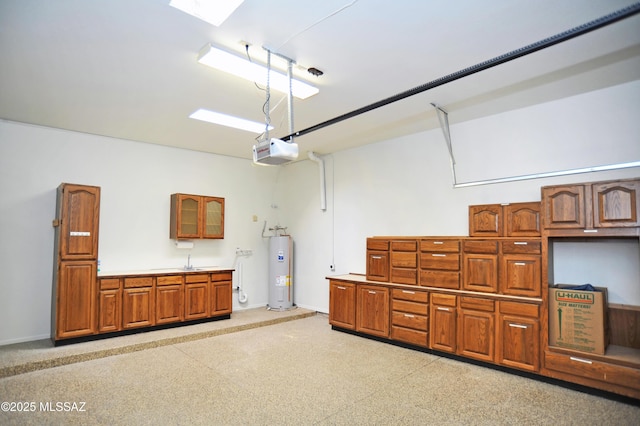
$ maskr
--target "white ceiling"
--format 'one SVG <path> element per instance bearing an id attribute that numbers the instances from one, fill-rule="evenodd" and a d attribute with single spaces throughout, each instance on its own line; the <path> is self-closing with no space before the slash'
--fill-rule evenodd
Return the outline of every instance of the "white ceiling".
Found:
<path id="1" fill-rule="evenodd" d="M 296 74 L 320 87 L 320 93 L 310 99 L 293 101 L 294 130 L 299 131 L 570 29 L 634 4 L 632 0 L 459 0 L 452 2 L 429 0 L 246 0 L 227 21 L 217 28 L 167 5 L 170 0 L 0 0 L 0 115 L 2 119 L 251 159 L 251 149 L 257 135 L 188 119 L 188 115 L 200 107 L 263 122 L 265 93 L 253 84 L 196 63 L 198 51 L 209 42 L 244 55 L 243 41 L 252 44 L 248 51 L 256 62 L 266 56 L 263 46 L 297 61 Z M 634 80 L 640 79 L 640 14 L 630 18 L 563 43 L 296 138 L 302 152 L 313 151 L 322 154 L 439 127 L 433 102 L 448 110 L 451 124 Z M 286 94 L 272 93 L 272 138 L 289 135 Z M 325 75 L 314 77 L 301 68 L 316 67 Z"/>

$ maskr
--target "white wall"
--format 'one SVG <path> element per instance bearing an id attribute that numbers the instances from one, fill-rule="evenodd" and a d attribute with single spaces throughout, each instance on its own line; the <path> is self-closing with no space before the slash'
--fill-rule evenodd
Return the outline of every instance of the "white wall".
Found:
<path id="1" fill-rule="evenodd" d="M 249 302 L 240 307 L 234 293 L 234 309 L 267 305 L 268 295 L 266 268 L 268 241 L 260 236 L 264 224 L 286 226 L 294 239 L 294 302 L 299 306 L 328 312 L 327 275 L 351 272 L 365 273 L 365 237 L 376 235 L 468 235 L 467 210 L 470 204 L 497 203 L 539 200 L 542 185 L 613 179 L 640 176 L 639 168 L 453 189 L 447 149 L 440 129 L 339 152 L 326 157 L 327 211 L 320 210 L 317 163 L 302 160 L 286 166 L 269 168 L 252 166 L 250 161 L 146 144 L 0 121 L 0 269 L 3 273 L 0 288 L 0 344 L 49 337 L 51 293 L 55 189 L 61 181 L 102 186 L 99 252 L 104 270 L 116 270 L 183 266 L 188 251 L 175 249 L 168 237 L 169 195 L 175 191 L 226 197 L 225 239 L 221 241 L 197 241 L 192 253 L 196 265 L 233 265 L 236 247 L 255 250 L 253 256 L 242 259 Z M 458 176 L 470 180 L 640 160 L 640 82 L 634 82 L 541 105 L 451 126 L 452 141 L 458 158 Z M 455 123 L 455 112 L 450 111 L 450 120 Z"/>

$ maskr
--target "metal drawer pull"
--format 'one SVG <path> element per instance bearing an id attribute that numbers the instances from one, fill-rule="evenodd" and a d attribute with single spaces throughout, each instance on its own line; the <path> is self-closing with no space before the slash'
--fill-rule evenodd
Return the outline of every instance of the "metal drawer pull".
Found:
<path id="1" fill-rule="evenodd" d="M 373 291 L 369 290 L 368 293 L 371 294 L 377 294 L 376 291 Z"/>
<path id="2" fill-rule="evenodd" d="M 415 318 L 415 316 L 411 314 L 406 314 L 405 312 L 404 316 L 410 318 Z"/>
<path id="3" fill-rule="evenodd" d="M 434 241 L 433 244 L 440 244 L 438 245 L 445 244 L 443 242 L 439 241 Z"/>
<path id="4" fill-rule="evenodd" d="M 448 308 L 441 307 L 437 307 L 437 310 L 441 311 L 445 311 L 450 312 L 450 309 Z"/>
<path id="5" fill-rule="evenodd" d="M 582 231 L 585 233 L 596 233 L 599 231 L 596 229 L 586 229 Z"/>
<path id="6" fill-rule="evenodd" d="M 406 290 L 402 290 L 402 293 L 407 294 L 415 294 L 415 292 L 413 291 Z"/>
<path id="7" fill-rule="evenodd" d="M 371 256 L 372 259 L 382 259 L 382 256 Z"/>
<path id="8" fill-rule="evenodd" d="M 570 357 L 570 360 L 587 364 L 592 364 L 592 361 L 584 359 L 574 357 Z"/>
<path id="9" fill-rule="evenodd" d="M 528 243 L 526 242 L 514 242 L 514 245 L 528 245 Z"/>
<path id="10" fill-rule="evenodd" d="M 337 286 L 337 289 L 344 290 L 346 290 L 346 287 L 341 286 Z"/>
<path id="11" fill-rule="evenodd" d="M 526 263 L 524 262 L 515 262 L 514 265 L 519 266 L 526 266 Z"/>
<path id="12" fill-rule="evenodd" d="M 509 327 L 521 328 L 522 329 L 526 329 L 529 328 L 525 325 L 510 323 L 509 322 Z"/>
<path id="13" fill-rule="evenodd" d="M 446 257 L 446 254 L 432 254 L 433 257 Z"/>

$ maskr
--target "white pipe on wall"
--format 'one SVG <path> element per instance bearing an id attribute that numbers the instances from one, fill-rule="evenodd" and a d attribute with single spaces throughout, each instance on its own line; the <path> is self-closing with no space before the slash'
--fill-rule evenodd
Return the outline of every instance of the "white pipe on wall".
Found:
<path id="1" fill-rule="evenodd" d="M 308 158 L 313 161 L 317 163 L 319 167 L 320 179 L 320 198 L 321 210 L 326 211 L 327 208 L 326 203 L 326 183 L 325 176 L 324 159 L 316 155 L 313 151 L 308 151 Z"/>

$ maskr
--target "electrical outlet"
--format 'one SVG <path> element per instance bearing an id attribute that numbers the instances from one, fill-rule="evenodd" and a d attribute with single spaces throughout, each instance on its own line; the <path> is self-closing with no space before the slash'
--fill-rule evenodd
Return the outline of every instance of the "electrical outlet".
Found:
<path id="1" fill-rule="evenodd" d="M 333 271 L 335 271 L 335 265 L 331 264 L 330 266 L 330 270 Z"/>

